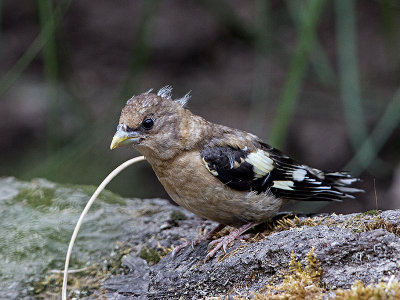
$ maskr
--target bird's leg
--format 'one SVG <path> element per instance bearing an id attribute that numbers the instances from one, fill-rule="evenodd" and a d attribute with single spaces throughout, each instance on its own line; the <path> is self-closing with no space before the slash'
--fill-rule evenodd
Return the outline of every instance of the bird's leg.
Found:
<path id="1" fill-rule="evenodd" d="M 210 240 L 214 235 L 223 229 L 226 225 L 220 224 L 216 227 L 206 235 L 191 241 L 188 241 L 174 248 L 171 255 L 173 257 L 184 248 L 190 245 L 193 247 L 198 244 L 202 241 L 206 240 Z"/>
<path id="2" fill-rule="evenodd" d="M 240 237 L 244 232 L 261 223 L 253 222 L 252 222 L 244 225 L 243 226 L 238 228 L 233 231 L 228 235 L 220 238 L 209 243 L 209 247 L 213 247 L 215 244 L 215 246 L 207 255 L 205 259 L 206 260 L 209 258 L 213 257 L 218 250 L 222 247 L 224 252 L 226 252 L 226 249 L 229 244 L 233 241 Z"/>

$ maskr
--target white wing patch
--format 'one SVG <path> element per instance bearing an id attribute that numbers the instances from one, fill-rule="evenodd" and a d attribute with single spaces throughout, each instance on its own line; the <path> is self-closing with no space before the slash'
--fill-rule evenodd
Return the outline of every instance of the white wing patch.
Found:
<path id="1" fill-rule="evenodd" d="M 300 169 L 296 169 L 292 174 L 293 179 L 296 181 L 300 182 L 304 180 L 307 173 L 307 171 L 303 169 L 299 168 Z"/>
<path id="2" fill-rule="evenodd" d="M 346 179 L 339 179 L 338 181 L 343 184 L 347 185 L 351 185 L 353 183 L 358 181 L 358 179 L 356 178 L 350 178 Z"/>
<path id="3" fill-rule="evenodd" d="M 204 159 L 203 157 L 202 159 L 203 163 L 209 172 L 213 175 L 217 177 L 219 175 L 217 171 L 215 170 L 210 169 L 208 164 Z"/>
<path id="4" fill-rule="evenodd" d="M 273 170 L 274 166 L 273 165 L 273 160 L 269 157 L 268 153 L 260 149 L 259 149 L 255 152 L 253 152 L 248 155 L 245 160 L 247 162 L 253 166 L 253 170 L 255 178 L 256 179 L 262 178 L 262 177 L 266 176 L 269 172 Z"/>
<path id="5" fill-rule="evenodd" d="M 273 183 L 274 183 L 272 187 L 285 190 L 293 190 L 294 182 L 292 181 L 273 181 Z"/>

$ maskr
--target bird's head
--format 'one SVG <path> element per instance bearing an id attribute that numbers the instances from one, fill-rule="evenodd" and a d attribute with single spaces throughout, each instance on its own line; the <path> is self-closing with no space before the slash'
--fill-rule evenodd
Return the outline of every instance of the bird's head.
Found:
<path id="1" fill-rule="evenodd" d="M 172 100 L 171 95 L 172 89 L 169 85 L 159 90 L 157 94 L 151 92 L 151 90 L 138 96 L 135 96 L 128 100 L 125 106 L 122 110 L 117 129 L 111 144 L 110 149 L 114 149 L 122 146 L 131 145 L 145 156 L 158 156 L 158 158 L 167 159 L 173 156 L 173 152 L 177 150 L 177 143 L 181 120 L 185 110 L 183 107 L 190 97 L 189 93 L 180 99 Z"/>

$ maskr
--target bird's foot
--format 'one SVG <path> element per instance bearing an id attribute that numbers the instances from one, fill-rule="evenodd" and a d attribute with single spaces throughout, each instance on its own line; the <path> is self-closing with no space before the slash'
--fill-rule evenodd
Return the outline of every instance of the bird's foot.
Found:
<path id="1" fill-rule="evenodd" d="M 222 248 L 225 253 L 230 243 L 237 239 L 246 231 L 250 229 L 259 224 L 259 223 L 254 222 L 243 225 L 242 227 L 238 228 L 233 231 L 228 235 L 220 238 L 209 243 L 210 248 L 214 247 L 207 255 L 205 259 L 206 260 L 213 257 L 217 252 L 218 250 Z"/>
<path id="2" fill-rule="evenodd" d="M 184 248 L 190 245 L 191 245 L 192 249 L 193 248 L 198 244 L 203 241 L 208 239 L 208 235 L 206 236 L 205 236 L 195 239 L 191 241 L 184 242 L 184 243 L 174 248 L 174 249 L 171 254 L 173 258 L 177 253 L 178 253 Z"/>
<path id="3" fill-rule="evenodd" d="M 206 240 L 210 240 L 213 236 L 225 227 L 225 225 L 219 224 L 218 226 L 208 233 L 208 234 L 191 241 L 188 241 L 174 248 L 174 249 L 171 254 L 173 258 L 177 253 L 178 253 L 184 248 L 190 245 L 191 245 L 192 248 L 201 242 Z"/>

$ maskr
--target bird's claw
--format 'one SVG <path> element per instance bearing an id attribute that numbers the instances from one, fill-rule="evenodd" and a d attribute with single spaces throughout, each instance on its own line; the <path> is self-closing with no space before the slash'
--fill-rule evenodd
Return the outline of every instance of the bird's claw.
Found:
<path id="1" fill-rule="evenodd" d="M 240 237 L 244 232 L 258 224 L 256 223 L 248 223 L 239 228 L 238 228 L 233 231 L 228 235 L 212 241 L 208 244 L 208 248 L 212 250 L 206 255 L 205 260 L 207 260 L 215 255 L 220 248 L 226 253 L 229 245 L 234 241 Z M 211 239 L 214 234 L 222 229 L 225 225 L 219 225 L 207 235 L 196 239 L 192 241 L 188 241 L 178 246 L 172 251 L 171 256 L 174 257 L 178 253 L 184 248 L 190 245 L 193 248 L 202 241 Z"/>
<path id="2" fill-rule="evenodd" d="M 176 254 L 180 252 L 180 251 L 191 243 L 192 242 L 186 242 L 174 248 L 171 254 L 172 257 L 175 257 Z"/>
<path id="3" fill-rule="evenodd" d="M 174 248 L 174 249 L 171 254 L 172 257 L 176 257 L 174 256 L 181 251 L 184 248 L 190 245 L 193 250 L 194 248 L 194 247 L 202 241 L 207 239 L 207 237 L 202 237 L 194 240 L 185 242 L 182 244 Z"/>
<path id="4" fill-rule="evenodd" d="M 221 247 L 225 254 L 227 251 L 227 249 L 230 243 L 234 241 L 237 237 L 236 235 L 230 234 L 230 235 L 220 238 L 209 243 L 209 248 L 212 248 L 215 244 L 215 246 L 207 255 L 205 259 L 206 260 L 213 257 L 217 252 Z"/>
<path id="5" fill-rule="evenodd" d="M 233 231 L 228 235 L 220 238 L 211 242 L 210 242 L 208 247 L 211 248 L 215 245 L 215 246 L 207 255 L 205 259 L 206 260 L 213 257 L 217 252 L 218 250 L 222 248 L 225 254 L 229 245 L 229 244 L 237 239 L 247 230 L 258 224 L 256 223 L 248 223 L 239 228 L 238 228 Z"/>
<path id="6" fill-rule="evenodd" d="M 192 241 L 188 241 L 174 248 L 174 249 L 171 254 L 172 258 L 173 257 L 183 249 L 189 245 L 191 245 L 192 249 L 198 244 L 202 241 L 211 239 L 213 235 L 221 230 L 225 227 L 225 225 L 219 224 L 219 225 L 206 235 L 199 238 L 195 239 Z"/>

